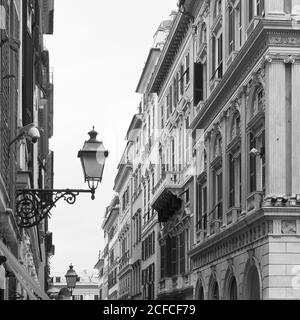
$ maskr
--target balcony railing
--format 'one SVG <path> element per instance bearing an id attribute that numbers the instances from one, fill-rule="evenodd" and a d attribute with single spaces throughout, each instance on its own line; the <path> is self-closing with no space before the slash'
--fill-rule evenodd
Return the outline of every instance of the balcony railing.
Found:
<path id="1" fill-rule="evenodd" d="M 168 188 L 177 188 L 181 186 L 182 180 L 182 173 L 178 171 L 179 172 L 169 171 L 162 171 L 161 179 L 159 181 L 153 189 L 153 195 L 154 195 L 161 189 Z"/>

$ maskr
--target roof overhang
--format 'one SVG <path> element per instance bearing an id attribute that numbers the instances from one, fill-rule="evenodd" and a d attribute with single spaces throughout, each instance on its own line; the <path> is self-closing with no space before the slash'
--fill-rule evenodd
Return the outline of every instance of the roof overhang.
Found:
<path id="1" fill-rule="evenodd" d="M 127 132 L 126 139 L 128 141 L 134 141 L 136 130 L 141 128 L 142 126 L 142 115 L 140 114 L 135 114 L 133 118 L 131 123 Z"/>
<path id="2" fill-rule="evenodd" d="M 145 91 L 147 85 L 152 74 L 153 70 L 154 67 L 158 59 L 160 53 L 160 49 L 158 48 L 151 48 L 145 65 L 141 76 L 137 87 L 136 92 L 137 93 L 143 94 Z"/>

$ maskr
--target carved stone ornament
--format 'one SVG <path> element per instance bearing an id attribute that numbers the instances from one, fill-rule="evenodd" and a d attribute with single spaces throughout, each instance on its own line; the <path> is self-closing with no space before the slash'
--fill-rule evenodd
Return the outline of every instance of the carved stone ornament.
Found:
<path id="1" fill-rule="evenodd" d="M 289 220 L 287 221 L 282 221 L 281 226 L 281 230 L 282 234 L 287 234 L 287 235 L 291 234 L 295 234 L 297 233 L 296 226 L 296 221 L 294 220 Z"/>

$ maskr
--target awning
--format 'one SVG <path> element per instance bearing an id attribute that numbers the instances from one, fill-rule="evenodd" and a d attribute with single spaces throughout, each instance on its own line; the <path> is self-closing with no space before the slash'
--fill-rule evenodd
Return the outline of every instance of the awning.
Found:
<path id="1" fill-rule="evenodd" d="M 31 277 L 26 271 L 24 268 L 18 261 L 3 242 L 0 238 L 0 250 L 7 260 L 6 264 L 11 268 L 17 279 L 20 283 L 20 284 L 27 292 L 31 298 L 31 299 L 36 300 L 42 299 L 43 300 L 51 300 L 48 296 Z"/>

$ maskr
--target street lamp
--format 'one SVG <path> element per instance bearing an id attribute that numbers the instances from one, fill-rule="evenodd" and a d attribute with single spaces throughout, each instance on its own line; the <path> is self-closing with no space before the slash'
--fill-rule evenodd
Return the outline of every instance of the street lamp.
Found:
<path id="1" fill-rule="evenodd" d="M 29 189 L 17 190 L 16 199 L 16 213 L 18 226 L 22 228 L 30 228 L 39 224 L 43 220 L 49 216 L 52 209 L 61 198 L 69 204 L 75 204 L 77 197 L 80 193 L 90 193 L 93 201 L 95 198 L 95 192 L 101 182 L 106 159 L 109 153 L 104 147 L 102 142 L 97 140 L 98 133 L 94 129 L 89 133 L 90 139 L 84 143 L 83 149 L 78 152 L 78 157 L 80 158 L 84 175 L 85 182 L 88 182 L 89 190 L 67 189 Z"/>
<path id="2" fill-rule="evenodd" d="M 95 131 L 93 126 L 93 131 L 89 132 L 90 138 L 89 140 L 85 142 L 83 149 L 78 152 L 78 158 L 80 158 L 84 175 L 85 182 L 88 182 L 89 187 L 92 192 L 92 199 L 95 200 L 95 192 L 100 182 L 101 184 L 103 172 L 106 159 L 108 156 L 108 151 L 104 149 L 103 143 L 97 140 L 98 133 Z"/>
<path id="3" fill-rule="evenodd" d="M 72 296 L 73 290 L 75 289 L 78 276 L 76 272 L 73 268 L 73 267 L 72 263 L 69 267 L 69 269 L 66 274 L 65 276 L 67 284 L 67 288 L 68 288 L 71 294 L 71 298 Z"/>

